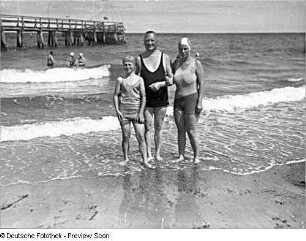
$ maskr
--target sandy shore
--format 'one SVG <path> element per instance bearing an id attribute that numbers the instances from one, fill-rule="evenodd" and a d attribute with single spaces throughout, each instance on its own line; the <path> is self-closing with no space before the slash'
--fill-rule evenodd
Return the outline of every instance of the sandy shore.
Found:
<path id="1" fill-rule="evenodd" d="M 37 184 L 22 184 L 5 187 L 1 187 L 1 228 L 103 228 L 107 229 L 118 228 L 213 228 L 283 228 L 287 229 L 305 228 L 305 163 L 298 163 L 285 166 L 277 166 L 265 172 L 242 176 L 231 175 L 220 171 L 201 171 L 195 167 L 185 168 L 178 171 L 164 171 L 158 168 L 154 170 L 145 170 L 135 175 L 127 175 L 120 177 L 99 177 L 87 179 L 79 179 L 61 180 Z"/>

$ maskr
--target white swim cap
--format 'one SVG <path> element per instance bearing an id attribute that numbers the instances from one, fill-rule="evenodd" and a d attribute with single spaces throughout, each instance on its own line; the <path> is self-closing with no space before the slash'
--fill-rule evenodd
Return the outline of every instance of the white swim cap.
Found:
<path id="1" fill-rule="evenodd" d="M 79 53 L 79 56 L 83 56 L 83 53 Z"/>
<path id="2" fill-rule="evenodd" d="M 74 56 L 74 52 L 72 52 L 71 51 L 70 56 Z"/>
<path id="3" fill-rule="evenodd" d="M 187 46 L 190 51 L 191 49 L 191 43 L 189 39 L 185 37 L 181 39 L 179 43 L 179 46 L 183 45 Z"/>

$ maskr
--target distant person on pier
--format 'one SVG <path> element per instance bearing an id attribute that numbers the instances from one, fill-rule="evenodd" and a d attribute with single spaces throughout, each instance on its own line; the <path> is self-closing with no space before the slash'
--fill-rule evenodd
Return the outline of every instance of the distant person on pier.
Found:
<path id="1" fill-rule="evenodd" d="M 167 108 L 169 104 L 168 91 L 168 86 L 172 84 L 173 78 L 169 56 L 156 48 L 158 41 L 156 33 L 153 31 L 147 31 L 144 36 L 144 45 L 146 50 L 137 57 L 136 62 L 137 69 L 135 74 L 139 74 L 144 80 L 147 100 L 145 111 L 145 133 L 147 148 L 148 160 L 153 159 L 151 148 L 151 135 L 153 131 L 153 122 L 154 124 L 155 157 L 158 162 L 162 160 L 160 153 L 161 149 L 162 135 L 162 129 Z"/>
<path id="2" fill-rule="evenodd" d="M 67 59 L 67 60 L 69 63 L 69 67 L 75 67 L 77 64 L 77 59 L 75 57 L 74 52 L 71 52 L 70 55 L 70 59 Z"/>
<path id="3" fill-rule="evenodd" d="M 47 59 L 47 66 L 50 67 L 54 67 L 54 66 L 56 63 L 54 59 L 54 55 L 53 51 L 50 51 L 49 55 Z"/>
<path id="4" fill-rule="evenodd" d="M 85 67 L 85 58 L 83 54 L 84 53 L 79 53 L 78 64 L 79 67 Z"/>

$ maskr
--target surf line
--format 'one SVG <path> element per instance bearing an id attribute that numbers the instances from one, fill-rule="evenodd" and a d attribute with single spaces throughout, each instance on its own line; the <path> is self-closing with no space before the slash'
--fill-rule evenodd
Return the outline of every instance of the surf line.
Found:
<path id="1" fill-rule="evenodd" d="M 289 161 L 285 163 L 280 164 L 276 163 L 278 164 L 271 164 L 264 169 L 262 170 L 255 170 L 245 173 L 239 173 L 226 170 L 223 170 L 224 172 L 236 175 L 243 176 L 250 175 L 252 174 L 264 172 L 269 170 L 276 166 L 285 166 L 287 165 L 300 163 L 305 162 L 305 159 L 300 159 L 302 160 L 297 160 Z"/>

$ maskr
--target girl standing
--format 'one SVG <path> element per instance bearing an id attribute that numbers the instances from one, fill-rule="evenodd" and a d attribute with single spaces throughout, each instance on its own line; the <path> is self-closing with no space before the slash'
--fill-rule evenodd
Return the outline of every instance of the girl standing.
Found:
<path id="1" fill-rule="evenodd" d="M 121 127 L 122 131 L 122 146 L 124 158 L 123 165 L 127 164 L 129 161 L 129 142 L 131 131 L 131 124 L 133 124 L 135 134 L 139 144 L 139 148 L 142 158 L 142 163 L 147 167 L 152 168 L 152 165 L 148 163 L 147 156 L 146 146 L 144 134 L 145 129 L 144 122 L 144 110 L 146 102 L 145 88 L 143 79 L 139 76 L 135 74 L 135 58 L 129 55 L 123 58 L 123 65 L 125 72 L 125 77 L 118 77 L 113 98 L 116 111 Z"/>

